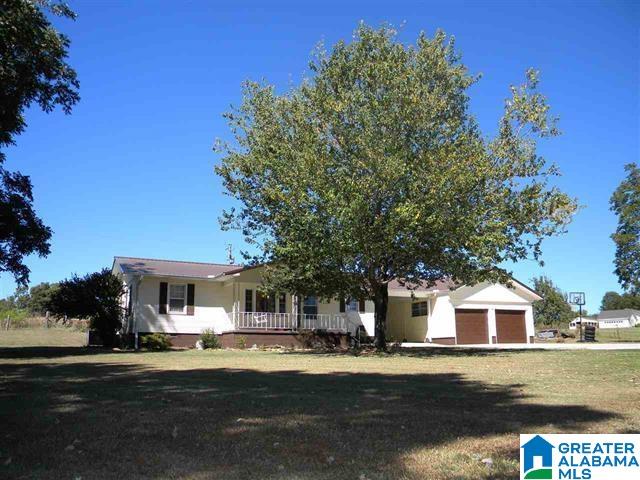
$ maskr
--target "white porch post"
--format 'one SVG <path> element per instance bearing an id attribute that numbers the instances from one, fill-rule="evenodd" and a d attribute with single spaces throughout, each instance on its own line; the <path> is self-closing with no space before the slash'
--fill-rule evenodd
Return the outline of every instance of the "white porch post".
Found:
<path id="1" fill-rule="evenodd" d="M 298 324 L 299 312 L 299 296 L 295 294 L 291 294 L 291 305 L 292 307 L 291 312 L 292 310 L 291 316 L 292 314 L 291 324 L 293 329 L 297 329 Z"/>
<path id="2" fill-rule="evenodd" d="M 427 298 L 427 316 L 426 320 L 427 322 L 427 326 L 425 334 L 425 342 L 430 342 L 429 334 L 429 330 L 432 312 L 432 307 L 431 303 L 432 299 L 431 297 Z"/>
<path id="3" fill-rule="evenodd" d="M 496 319 L 495 308 L 488 308 L 488 334 L 489 336 L 488 343 L 491 344 L 493 343 L 493 337 L 496 336 L 496 344 L 497 342 L 497 336 Z"/>

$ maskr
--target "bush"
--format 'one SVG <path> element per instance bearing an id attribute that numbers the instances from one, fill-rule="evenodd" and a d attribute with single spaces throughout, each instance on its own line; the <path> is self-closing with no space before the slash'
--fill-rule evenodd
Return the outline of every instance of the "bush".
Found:
<path id="1" fill-rule="evenodd" d="M 163 351 L 168 350 L 171 346 L 171 341 L 169 336 L 165 334 L 159 333 L 154 333 L 141 336 L 140 342 L 141 346 L 149 350 L 158 351 Z"/>
<path id="2" fill-rule="evenodd" d="M 214 333 L 213 329 L 207 329 L 202 331 L 200 338 L 204 349 L 217 349 L 221 348 L 220 339 L 219 341 L 218 335 Z"/>
<path id="3" fill-rule="evenodd" d="M 241 349 L 245 349 L 246 347 L 246 337 L 244 336 L 238 336 L 236 339 L 235 344 L 236 342 L 236 348 Z"/>

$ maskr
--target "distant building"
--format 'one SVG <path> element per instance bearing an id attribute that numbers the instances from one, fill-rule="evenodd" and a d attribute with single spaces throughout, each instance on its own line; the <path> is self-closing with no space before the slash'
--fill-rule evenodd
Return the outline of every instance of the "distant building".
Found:
<path id="1" fill-rule="evenodd" d="M 608 310 L 600 312 L 597 316 L 599 327 L 604 329 L 609 328 L 626 328 L 633 327 L 640 324 L 640 310 L 628 309 L 621 310 Z"/>
<path id="2" fill-rule="evenodd" d="M 599 323 L 595 316 L 584 316 L 582 317 L 577 317 L 569 323 L 569 328 L 572 330 L 576 329 L 582 322 L 582 326 L 593 326 L 597 328 L 599 325 Z"/>

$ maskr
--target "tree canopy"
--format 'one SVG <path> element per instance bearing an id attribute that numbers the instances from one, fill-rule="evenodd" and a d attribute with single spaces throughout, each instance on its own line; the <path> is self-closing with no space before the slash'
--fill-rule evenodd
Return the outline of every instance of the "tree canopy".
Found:
<path id="1" fill-rule="evenodd" d="M 533 303 L 534 318 L 537 324 L 548 326 L 557 326 L 569 323 L 577 316 L 567 301 L 567 295 L 563 292 L 547 277 L 543 276 L 533 279 L 534 289 L 543 299 Z M 586 315 L 586 310 L 582 313 Z"/>
<path id="2" fill-rule="evenodd" d="M 98 331 L 105 346 L 114 346 L 117 332 L 122 326 L 122 320 L 125 313 L 122 304 L 122 298 L 124 294 L 124 289 L 122 281 L 111 273 L 110 268 L 105 268 L 100 271 L 88 274 L 83 277 L 75 275 L 68 279 L 61 281 L 53 293 L 48 303 L 48 307 L 53 315 L 60 319 L 65 317 L 83 319 L 89 319 L 91 328 Z"/>
<path id="3" fill-rule="evenodd" d="M 50 310 L 50 303 L 54 295 L 58 288 L 58 283 L 53 283 L 43 282 L 32 287 L 29 292 L 29 296 L 30 296 L 28 308 L 32 313 L 40 315 L 45 315 L 48 310 Z"/>
<path id="4" fill-rule="evenodd" d="M 411 46 L 398 43 L 394 29 L 386 25 L 376 29 L 360 24 L 351 43 L 339 42 L 328 52 L 320 46 L 310 64 L 311 76 L 285 94 L 278 94 L 273 86 L 252 82 L 244 84 L 242 105 L 227 114 L 234 141 L 218 143 L 216 149 L 223 158 L 217 169 L 229 194 L 238 200 L 238 208 L 223 212 L 222 227 L 241 229 L 248 243 L 260 253 L 246 257 L 252 262 L 266 262 L 265 284 L 271 288 L 331 297 L 340 295 L 373 299 L 376 306 L 376 344 L 384 349 L 388 283 L 397 277 L 411 286 L 428 285 L 445 276 L 458 283 L 510 279 L 503 263 L 531 257 L 540 261 L 542 239 L 563 232 L 577 204 L 549 182 L 559 172 L 536 152 L 537 140 L 559 134 L 544 96 L 538 92 L 538 72 L 528 69 L 523 86 L 512 86 L 495 138 L 484 136 L 469 109 L 468 89 L 480 78 L 469 73 L 454 47 L 454 39 L 439 31 L 431 38 L 422 33 Z"/>
<path id="5" fill-rule="evenodd" d="M 46 14 L 74 19 L 75 15 L 65 4 L 46 0 L 0 0 L 0 226 L 0 272 L 6 271 L 11 272 L 18 283 L 24 285 L 28 282 L 29 269 L 23 262 L 24 257 L 31 254 L 46 256 L 50 251 L 50 240 L 52 232 L 37 216 L 33 208 L 32 186 L 28 176 L 6 170 L 4 166 L 5 155 L 4 150 L 7 146 L 15 144 L 15 137 L 26 129 L 25 110 L 35 102 L 44 112 L 50 112 L 59 105 L 65 113 L 70 113 L 72 107 L 79 99 L 78 89 L 79 85 L 75 72 L 66 62 L 70 40 L 55 29 Z"/>
<path id="6" fill-rule="evenodd" d="M 618 226 L 612 237 L 616 245 L 615 262 L 615 272 L 623 288 L 635 294 L 640 294 L 640 169 L 634 162 L 625 166 L 627 177 L 617 188 L 611 198 L 611 208 L 618 217 Z"/>
<path id="7" fill-rule="evenodd" d="M 640 295 L 636 295 L 629 293 L 623 293 L 622 295 L 616 292 L 610 291 L 603 296 L 601 304 L 601 311 L 608 310 L 635 309 L 640 309 Z"/>

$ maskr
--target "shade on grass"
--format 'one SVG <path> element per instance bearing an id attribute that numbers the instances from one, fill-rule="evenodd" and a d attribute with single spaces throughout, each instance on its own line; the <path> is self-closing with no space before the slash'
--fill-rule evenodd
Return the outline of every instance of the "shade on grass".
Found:
<path id="1" fill-rule="evenodd" d="M 458 479 L 518 478 L 519 433 L 581 432 L 623 432 L 640 428 L 640 356 L 635 352 L 497 352 L 408 351 L 393 355 L 370 355 L 222 351 L 150 353 L 108 353 L 76 347 L 0 348 L 0 478 L 11 478 L 202 479 L 206 478 L 325 479 L 351 478 Z M 479 459 L 489 457 L 494 461 L 489 470 Z"/>

